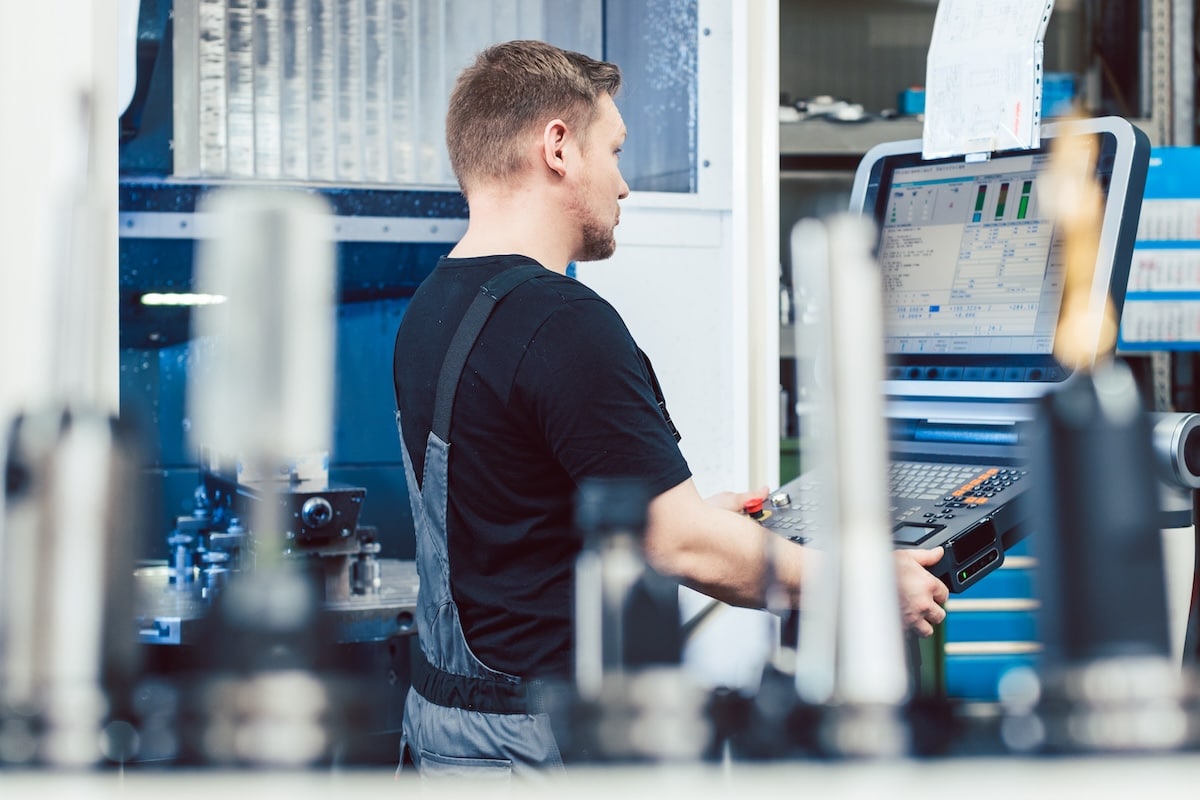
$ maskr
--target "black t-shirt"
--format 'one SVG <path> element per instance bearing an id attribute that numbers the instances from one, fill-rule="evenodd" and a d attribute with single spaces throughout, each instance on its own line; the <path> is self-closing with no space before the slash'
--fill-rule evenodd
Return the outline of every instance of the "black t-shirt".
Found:
<path id="1" fill-rule="evenodd" d="M 644 481 L 652 497 L 682 482 L 691 474 L 656 398 L 649 367 L 618 313 L 589 287 L 547 269 L 544 275 L 521 284 L 499 302 L 466 362 L 453 407 L 450 432 L 447 528 L 451 586 L 469 646 L 487 666 L 517 675 L 570 675 L 573 572 L 581 541 L 573 529 L 573 505 L 577 483 L 586 477 L 633 477 Z M 396 340 L 394 380 L 402 417 L 403 438 L 420 481 L 432 419 L 435 388 L 449 342 L 480 286 L 509 266 L 535 262 L 515 255 L 464 259 L 445 258 L 418 289 L 405 312 Z"/>

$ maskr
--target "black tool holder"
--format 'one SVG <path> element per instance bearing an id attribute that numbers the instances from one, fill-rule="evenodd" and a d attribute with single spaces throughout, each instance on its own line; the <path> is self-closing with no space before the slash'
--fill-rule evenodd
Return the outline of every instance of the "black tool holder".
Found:
<path id="1" fill-rule="evenodd" d="M 1041 638 L 1045 649 L 1036 682 L 1029 682 L 1028 691 L 1004 698 L 1010 712 L 1004 730 L 1006 744 L 1015 749 L 1055 752 L 1090 752 L 1169 751 L 1191 746 L 1198 739 L 1192 682 L 1171 660 L 1162 547 L 1158 514 L 1159 489 L 1150 418 L 1143 412 L 1133 379 L 1124 364 L 1100 365 L 1092 375 L 1083 374 L 1041 401 L 1034 457 L 1040 482 L 1033 494 L 1038 533 L 1031 541 L 1038 562 Z"/>

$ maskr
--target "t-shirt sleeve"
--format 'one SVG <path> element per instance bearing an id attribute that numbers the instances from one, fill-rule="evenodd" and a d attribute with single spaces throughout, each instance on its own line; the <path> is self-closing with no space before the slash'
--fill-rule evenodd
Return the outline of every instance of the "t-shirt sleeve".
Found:
<path id="1" fill-rule="evenodd" d="M 615 310 L 601 299 L 583 299 L 566 303 L 550 315 L 531 340 L 516 375 L 515 396 L 529 411 L 554 455 L 576 482 L 587 477 L 631 477 L 643 480 L 653 497 L 692 475 L 655 397 L 650 375 L 633 338 Z"/>

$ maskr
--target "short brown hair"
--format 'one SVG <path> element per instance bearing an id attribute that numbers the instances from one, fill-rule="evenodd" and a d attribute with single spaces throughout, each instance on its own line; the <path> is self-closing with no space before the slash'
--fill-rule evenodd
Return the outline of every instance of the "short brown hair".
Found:
<path id="1" fill-rule="evenodd" d="M 450 98 L 446 122 L 446 138 L 451 166 L 465 194 L 470 183 L 480 178 L 502 179 L 518 172 L 525 165 L 521 136 L 557 116 L 575 127 L 584 136 L 594 117 L 601 92 L 614 96 L 622 83 L 618 66 L 534 40 L 516 40 L 488 47 L 460 74 Z"/>

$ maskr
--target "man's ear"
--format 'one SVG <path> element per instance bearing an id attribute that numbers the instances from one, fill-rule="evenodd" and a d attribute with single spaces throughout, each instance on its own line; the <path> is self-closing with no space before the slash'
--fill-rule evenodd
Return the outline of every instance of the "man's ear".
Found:
<path id="1" fill-rule="evenodd" d="M 543 131 L 542 154 L 548 168 L 560 176 L 565 176 L 566 167 L 565 156 L 565 149 L 569 130 L 567 124 L 562 120 L 557 118 L 548 122 Z"/>

